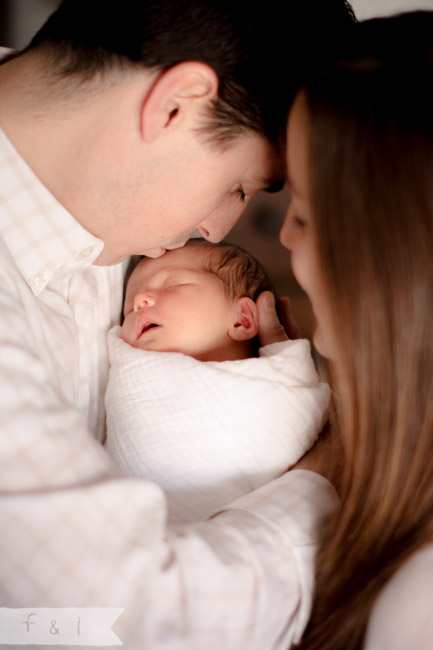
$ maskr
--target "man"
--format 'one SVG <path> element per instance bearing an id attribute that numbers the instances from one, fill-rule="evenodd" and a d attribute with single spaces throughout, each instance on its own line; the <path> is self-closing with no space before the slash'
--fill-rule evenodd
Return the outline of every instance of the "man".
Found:
<path id="1" fill-rule="evenodd" d="M 299 80 L 301 62 L 307 67 L 327 41 L 327 29 L 347 29 L 352 20 L 343 0 L 289 8 L 289 16 L 256 15 L 246 3 L 192 1 L 124 2 L 65 0 L 23 53 L 7 58 L 0 68 L 0 211 L 1 335 L 0 374 L 2 410 L 0 579 L 3 605 L 9 608 L 58 608 L 58 617 L 69 607 L 124 609 L 114 629 L 127 649 L 158 648 L 282 648 L 299 638 L 308 617 L 311 598 L 315 527 L 335 501 L 331 486 L 317 474 L 294 471 L 241 500 L 207 522 L 180 530 L 166 530 L 164 494 L 154 485 L 120 476 L 101 445 L 104 435 L 103 399 L 107 374 L 106 332 L 119 318 L 126 257 L 136 253 L 156 257 L 183 244 L 195 230 L 211 241 L 219 241 L 230 230 L 254 192 L 279 186 L 284 177 L 278 145 L 290 99 Z M 278 339 L 282 333 L 268 294 L 258 301 L 262 343 Z M 43 613 L 29 609 L 20 628 L 28 645 Z M 295 73 L 282 63 L 296 52 L 299 57 Z M 48 633 L 61 643 L 62 628 L 53 624 Z M 283 73 L 293 77 L 293 84 L 282 83 Z M 75 635 L 84 630 L 78 614 Z M 286 31 L 293 32 L 288 44 L 282 40 Z"/>

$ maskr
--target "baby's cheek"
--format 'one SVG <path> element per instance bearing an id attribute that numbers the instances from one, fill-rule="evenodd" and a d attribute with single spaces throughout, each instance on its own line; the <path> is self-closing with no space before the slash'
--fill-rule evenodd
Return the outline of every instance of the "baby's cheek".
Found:
<path id="1" fill-rule="evenodd" d="M 120 338 L 129 343 L 131 340 L 131 336 L 132 324 L 131 319 L 129 314 L 125 319 L 121 327 Z"/>

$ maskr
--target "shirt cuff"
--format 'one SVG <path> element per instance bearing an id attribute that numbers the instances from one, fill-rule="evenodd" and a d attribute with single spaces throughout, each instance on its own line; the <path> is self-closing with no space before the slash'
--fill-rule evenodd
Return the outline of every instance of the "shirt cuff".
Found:
<path id="1" fill-rule="evenodd" d="M 307 470 L 291 470 L 279 478 L 246 495 L 241 497 L 223 508 L 212 513 L 211 518 L 220 513 L 235 510 L 245 510 L 267 520 L 275 526 L 282 532 L 289 536 L 292 544 L 299 545 L 315 543 L 317 539 L 318 528 L 323 518 L 329 516 L 336 507 L 338 502 L 338 496 L 336 490 L 328 480 L 318 473 Z"/>

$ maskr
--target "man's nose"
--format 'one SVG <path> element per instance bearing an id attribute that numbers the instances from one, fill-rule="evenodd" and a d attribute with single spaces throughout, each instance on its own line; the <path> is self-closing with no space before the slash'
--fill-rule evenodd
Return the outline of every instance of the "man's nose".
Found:
<path id="1" fill-rule="evenodd" d="M 141 308 L 145 307 L 149 307 L 154 305 L 156 301 L 155 295 L 150 292 L 145 292 L 137 293 L 134 299 L 134 312 L 138 312 Z"/>
<path id="2" fill-rule="evenodd" d="M 216 214 L 211 216 L 199 224 L 197 230 L 203 238 L 212 243 L 216 243 L 221 242 L 235 224 L 241 215 L 245 207 L 244 205 L 237 210 L 226 213 L 222 210 L 218 210 Z"/>

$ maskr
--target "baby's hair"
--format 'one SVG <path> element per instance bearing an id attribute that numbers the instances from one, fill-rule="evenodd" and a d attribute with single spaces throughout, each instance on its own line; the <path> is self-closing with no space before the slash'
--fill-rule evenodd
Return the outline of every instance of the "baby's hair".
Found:
<path id="1" fill-rule="evenodd" d="M 275 290 L 267 273 L 259 261 L 241 247 L 227 242 L 212 243 L 200 238 L 195 238 L 188 241 L 186 245 L 209 250 L 213 252 L 209 257 L 205 265 L 206 270 L 218 276 L 222 281 L 229 297 L 234 300 L 246 296 L 255 301 L 263 291 L 271 291 L 275 296 Z"/>

